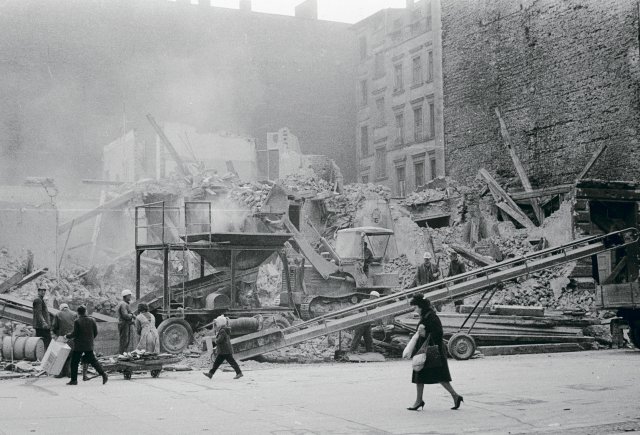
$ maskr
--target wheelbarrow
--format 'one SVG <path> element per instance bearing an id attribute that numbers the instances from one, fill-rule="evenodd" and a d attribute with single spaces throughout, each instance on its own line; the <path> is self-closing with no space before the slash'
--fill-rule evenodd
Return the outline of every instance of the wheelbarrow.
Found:
<path id="1" fill-rule="evenodd" d="M 136 359 L 128 360 L 120 360 L 113 362 L 109 362 L 101 363 L 106 372 L 121 372 L 123 375 L 125 380 L 130 380 L 134 372 L 149 371 L 152 378 L 157 378 L 160 374 L 164 365 L 176 363 L 181 360 L 177 357 L 166 357 L 164 358 Z"/>

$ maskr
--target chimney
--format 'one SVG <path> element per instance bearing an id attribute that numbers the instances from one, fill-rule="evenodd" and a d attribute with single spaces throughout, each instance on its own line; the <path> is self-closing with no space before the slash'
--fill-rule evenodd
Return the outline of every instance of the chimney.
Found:
<path id="1" fill-rule="evenodd" d="M 306 0 L 295 7 L 295 17 L 301 18 L 312 19 L 317 20 L 318 16 L 318 9 L 317 0 Z"/>
<path id="2" fill-rule="evenodd" d="M 252 10 L 252 4 L 251 0 L 240 0 L 239 3 L 239 9 L 243 11 L 251 12 Z"/>

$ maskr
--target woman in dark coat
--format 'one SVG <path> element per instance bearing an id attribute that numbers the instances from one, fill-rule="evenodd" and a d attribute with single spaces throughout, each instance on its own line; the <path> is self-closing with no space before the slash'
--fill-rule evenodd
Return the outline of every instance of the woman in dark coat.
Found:
<path id="1" fill-rule="evenodd" d="M 415 295 L 409 304 L 415 307 L 415 311 L 420 315 L 419 330 L 419 337 L 411 354 L 411 358 L 416 354 L 427 338 L 430 334 L 430 345 L 438 344 L 440 353 L 441 361 L 440 367 L 432 368 L 425 367 L 419 372 L 412 371 L 412 382 L 416 384 L 417 396 L 413 407 L 406 408 L 410 410 L 416 410 L 424 407 L 423 394 L 424 384 L 431 384 L 440 383 L 451 395 L 455 405 L 450 409 L 458 409 L 464 398 L 456 392 L 450 384 L 451 378 L 447 362 L 447 352 L 443 342 L 443 330 L 441 322 L 435 311 L 432 307 L 430 301 L 421 295 Z"/>

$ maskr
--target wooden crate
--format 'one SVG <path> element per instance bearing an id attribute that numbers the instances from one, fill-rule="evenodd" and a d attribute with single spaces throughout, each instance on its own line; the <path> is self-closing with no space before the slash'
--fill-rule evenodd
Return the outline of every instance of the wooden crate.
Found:
<path id="1" fill-rule="evenodd" d="M 598 308 L 610 309 L 621 308 L 640 308 L 640 285 L 637 281 L 632 283 L 612 284 L 601 286 L 597 286 L 596 291 L 596 298 L 595 303 Z"/>

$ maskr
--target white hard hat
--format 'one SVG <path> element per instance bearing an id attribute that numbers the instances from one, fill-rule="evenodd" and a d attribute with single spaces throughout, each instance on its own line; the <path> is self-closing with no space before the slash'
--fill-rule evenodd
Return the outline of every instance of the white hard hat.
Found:
<path id="1" fill-rule="evenodd" d="M 216 326 L 220 327 L 227 326 L 228 324 L 228 318 L 227 318 L 223 315 L 219 315 L 215 320 Z"/>
<path id="2" fill-rule="evenodd" d="M 61 305 L 60 303 L 59 309 L 62 310 L 66 308 L 70 308 L 69 307 L 67 303 L 62 303 Z"/>
<path id="3" fill-rule="evenodd" d="M 373 298 L 373 297 L 377 298 L 380 297 L 380 293 L 374 290 L 375 291 L 371 291 L 369 295 Z"/>
<path id="4" fill-rule="evenodd" d="M 131 290 L 127 289 L 126 289 L 121 292 L 121 296 L 124 298 L 125 296 L 129 296 L 133 294 L 132 293 Z"/>
<path id="5" fill-rule="evenodd" d="M 423 258 L 426 259 L 432 259 L 432 256 L 430 252 L 425 252 Z"/>

